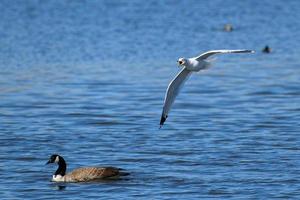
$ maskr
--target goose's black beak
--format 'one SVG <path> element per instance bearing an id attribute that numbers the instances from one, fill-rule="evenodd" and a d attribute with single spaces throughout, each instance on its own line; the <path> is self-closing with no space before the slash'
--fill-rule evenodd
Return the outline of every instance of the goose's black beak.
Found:
<path id="1" fill-rule="evenodd" d="M 51 163 L 50 159 L 45 165 L 50 164 Z"/>

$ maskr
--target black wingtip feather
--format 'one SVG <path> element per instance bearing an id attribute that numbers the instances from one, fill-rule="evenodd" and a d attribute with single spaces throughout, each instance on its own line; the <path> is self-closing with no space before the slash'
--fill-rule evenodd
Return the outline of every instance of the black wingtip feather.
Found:
<path id="1" fill-rule="evenodd" d="M 159 129 L 162 127 L 167 118 L 167 115 L 166 117 L 162 115 L 161 118 L 160 122 L 160 126 Z"/>

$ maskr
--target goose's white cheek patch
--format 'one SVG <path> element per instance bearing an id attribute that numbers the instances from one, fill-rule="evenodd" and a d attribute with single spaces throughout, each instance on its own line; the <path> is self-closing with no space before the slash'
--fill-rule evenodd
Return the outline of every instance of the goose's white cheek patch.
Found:
<path id="1" fill-rule="evenodd" d="M 53 162 L 58 163 L 59 161 L 59 156 L 56 156 L 55 161 Z"/>

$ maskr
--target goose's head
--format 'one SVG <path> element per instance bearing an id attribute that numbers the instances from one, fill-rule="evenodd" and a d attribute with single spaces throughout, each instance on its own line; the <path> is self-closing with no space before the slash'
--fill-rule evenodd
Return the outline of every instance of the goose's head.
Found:
<path id="1" fill-rule="evenodd" d="M 59 162 L 61 158 L 62 157 L 56 154 L 52 154 L 54 155 L 51 155 L 47 163 L 45 164 L 55 163 L 59 163 Z"/>
<path id="2" fill-rule="evenodd" d="M 177 62 L 179 66 L 185 66 L 187 62 L 187 59 L 183 58 L 179 58 Z"/>

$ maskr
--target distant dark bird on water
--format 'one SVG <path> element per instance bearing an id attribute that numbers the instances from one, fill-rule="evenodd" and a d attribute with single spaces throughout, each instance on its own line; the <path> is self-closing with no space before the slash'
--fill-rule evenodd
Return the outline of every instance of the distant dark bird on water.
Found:
<path id="1" fill-rule="evenodd" d="M 85 182 L 106 179 L 119 178 L 117 177 L 129 175 L 129 173 L 123 172 L 122 173 L 120 168 L 110 167 L 85 167 L 76 169 L 71 172 L 67 174 L 66 173 L 66 165 L 67 165 L 63 157 L 59 155 L 55 154 L 51 155 L 51 156 L 46 164 L 52 163 L 56 163 L 58 164 L 58 168 L 52 177 L 52 181 L 57 182 Z"/>
<path id="2" fill-rule="evenodd" d="M 162 127 L 167 118 L 172 105 L 174 103 L 175 99 L 184 83 L 187 79 L 192 73 L 193 72 L 198 72 L 205 69 L 209 68 L 211 64 L 211 61 L 207 59 L 215 54 L 234 53 L 254 53 L 254 51 L 250 50 L 212 50 L 214 51 L 209 51 L 202 54 L 196 57 L 190 58 L 179 58 L 177 62 L 178 62 L 179 66 L 183 68 L 170 83 L 168 86 L 165 97 L 163 109 L 160 122 L 160 128 Z"/>
<path id="3" fill-rule="evenodd" d="M 233 31 L 233 26 L 230 24 L 225 24 L 223 28 L 223 29 L 225 32 L 229 32 Z"/>
<path id="4" fill-rule="evenodd" d="M 262 50 L 263 53 L 271 53 L 272 50 L 267 44 Z"/>

